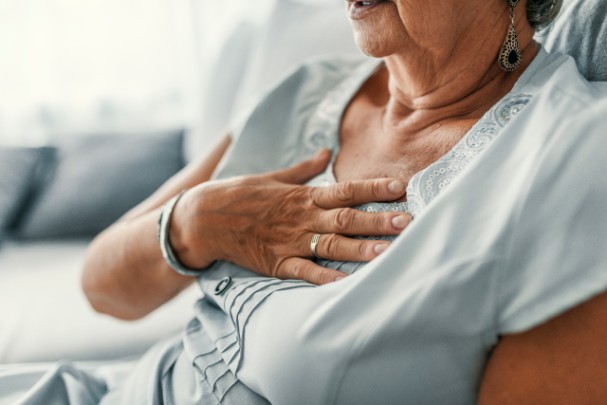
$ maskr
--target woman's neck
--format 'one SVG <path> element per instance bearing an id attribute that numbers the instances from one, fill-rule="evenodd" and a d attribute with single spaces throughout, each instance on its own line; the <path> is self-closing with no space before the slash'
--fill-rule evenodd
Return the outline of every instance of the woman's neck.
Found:
<path id="1" fill-rule="evenodd" d="M 533 31 L 519 33 L 519 40 L 523 56 L 522 64 L 513 72 L 505 72 L 500 69 L 492 53 L 482 47 L 496 47 L 486 41 L 475 49 L 470 47 L 459 50 L 455 49 L 436 53 L 426 52 L 418 58 L 413 58 L 409 55 L 403 56 L 396 54 L 385 58 L 387 69 L 381 73 L 388 84 L 385 96 L 385 109 L 383 119 L 384 133 L 397 135 L 401 140 L 414 138 L 432 132 L 432 128 L 448 123 L 476 120 L 501 98 L 511 90 L 521 75 L 538 53 L 540 47 L 533 39 Z"/>

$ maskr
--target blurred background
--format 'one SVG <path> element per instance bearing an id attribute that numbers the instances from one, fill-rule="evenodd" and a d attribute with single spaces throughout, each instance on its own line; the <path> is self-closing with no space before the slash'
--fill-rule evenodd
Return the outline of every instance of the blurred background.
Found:
<path id="1" fill-rule="evenodd" d="M 247 112 L 265 92 L 301 64 L 313 58 L 348 54 L 361 56 L 354 45 L 342 0 L 0 0 L 0 363 L 51 361 L 60 359 L 83 360 L 121 359 L 138 355 L 155 342 L 182 329 L 190 317 L 191 307 L 200 294 L 194 287 L 142 320 L 126 323 L 93 312 L 80 288 L 80 274 L 87 246 L 91 239 L 151 193 L 192 159 L 205 154 L 234 121 Z"/>
<path id="2" fill-rule="evenodd" d="M 145 131 L 170 128 L 195 126 L 200 118 L 206 76 L 227 37 L 238 23 L 255 24 L 271 9 L 271 1 L 248 2 L 241 0 L 222 1 L 182 0 L 0 0 L 0 145 L 34 145 L 47 144 L 55 134 L 75 135 L 93 132 Z"/>

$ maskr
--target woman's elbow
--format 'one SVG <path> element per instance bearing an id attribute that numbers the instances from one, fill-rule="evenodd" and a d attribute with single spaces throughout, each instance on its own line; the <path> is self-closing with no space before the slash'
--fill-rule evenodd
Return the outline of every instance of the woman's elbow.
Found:
<path id="1" fill-rule="evenodd" d="M 89 304 L 93 310 L 101 314 L 108 315 L 123 320 L 136 320 L 142 318 L 150 312 L 121 298 L 112 292 L 110 287 L 89 271 L 84 270 L 81 279 L 81 286 L 84 294 Z"/>
<path id="2" fill-rule="evenodd" d="M 92 309 L 96 312 L 114 317 L 123 320 L 134 320 L 142 318 L 151 311 L 133 301 L 133 294 L 129 294 L 116 278 L 107 272 L 108 267 L 101 263 L 96 251 L 95 240 L 88 249 L 81 276 L 81 288 Z"/>

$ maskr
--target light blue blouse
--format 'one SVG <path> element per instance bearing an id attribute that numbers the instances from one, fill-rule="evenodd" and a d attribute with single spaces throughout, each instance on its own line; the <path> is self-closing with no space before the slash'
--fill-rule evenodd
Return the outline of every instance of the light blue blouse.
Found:
<path id="1" fill-rule="evenodd" d="M 354 273 L 345 280 L 317 288 L 301 282 L 264 279 L 224 262 L 198 280 L 206 297 L 199 303 L 196 322 L 209 337 L 218 359 L 222 372 L 237 380 L 275 404 L 474 403 L 485 360 L 500 335 L 529 329 L 607 288 L 607 253 L 596 244 L 607 232 L 607 223 L 597 222 L 607 197 L 607 186 L 592 181 L 601 172 L 603 140 L 580 130 L 580 126 L 605 127 L 604 115 L 574 121 L 563 131 L 563 117 L 575 117 L 606 96 L 605 84 L 588 84 L 579 74 L 572 59 L 561 55 L 549 55 L 542 50 L 509 94 L 496 104 L 448 154 L 410 179 L 405 205 L 371 204 L 360 208 L 374 210 L 398 209 L 411 212 L 416 220 L 383 256 L 369 264 L 322 261 L 323 265 Z M 342 63 L 320 63 L 302 68 L 265 99 L 237 131 L 234 145 L 217 174 L 218 178 L 253 172 L 263 172 L 292 164 L 326 146 L 338 151 L 338 126 L 345 106 L 379 62 Z M 335 182 L 330 170 L 313 183 L 319 185 Z M 229 287 L 218 294 L 214 290 L 225 276 L 231 278 Z M 571 187 L 584 197 L 572 202 Z M 209 305 L 218 308 L 212 317 Z"/>
<path id="2" fill-rule="evenodd" d="M 498 102 L 449 153 L 410 179 L 406 204 L 368 204 L 358 208 L 369 210 L 400 210 L 410 212 L 416 219 L 382 256 L 368 264 L 324 261 L 320 264 L 352 273 L 348 278 L 319 288 L 300 281 L 263 278 L 230 263 L 218 263 L 197 280 L 204 295 L 195 305 L 195 315 L 181 336 L 156 346 L 128 372 L 87 370 L 64 363 L 48 372 L 21 403 L 32 405 L 68 397 L 69 403 L 182 404 L 374 404 L 474 404 L 484 364 L 499 335 L 527 330 L 607 289 L 607 250 L 602 245 L 607 238 L 607 216 L 603 215 L 607 194 L 607 183 L 601 179 L 606 170 L 607 85 L 583 80 L 570 57 L 548 54 L 542 50 L 508 95 Z M 339 151 L 338 128 L 345 107 L 380 61 L 342 60 L 317 62 L 300 68 L 275 89 L 234 129 L 234 141 L 217 171 L 216 178 L 273 170 L 294 164 L 324 147 Z M 25 377 L 0 372 L 0 399 L 16 395 L 13 387 L 24 385 Z M 311 183 L 319 187 L 335 182 L 331 168 Z"/>

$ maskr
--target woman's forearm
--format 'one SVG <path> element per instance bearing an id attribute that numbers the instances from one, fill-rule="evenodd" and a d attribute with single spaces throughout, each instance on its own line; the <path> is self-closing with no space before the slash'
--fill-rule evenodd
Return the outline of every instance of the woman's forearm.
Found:
<path id="1" fill-rule="evenodd" d="M 82 278 L 83 290 L 95 310 L 123 319 L 136 319 L 144 316 L 172 298 L 193 282 L 192 278 L 178 275 L 163 260 L 157 237 L 160 212 L 164 203 L 182 190 L 193 187 L 209 180 L 213 172 L 230 144 L 230 136 L 225 136 L 205 159 L 192 163 L 168 181 L 148 199 L 132 210 L 116 223 L 100 234 L 91 244 L 86 256 Z"/>
<path id="2" fill-rule="evenodd" d="M 160 207 L 133 220 L 119 222 L 110 227 L 94 240 L 87 253 L 82 281 L 84 291 L 95 310 L 123 319 L 136 319 L 144 316 L 175 296 L 192 282 L 192 278 L 178 275 L 163 260 L 156 237 Z"/>
<path id="3" fill-rule="evenodd" d="M 178 275 L 164 262 L 157 239 L 159 218 L 162 204 L 183 190 L 189 189 L 175 205 L 169 228 L 170 242 L 179 262 L 188 268 L 203 269 L 216 260 L 224 260 L 266 276 L 301 279 L 317 284 L 329 283 L 347 275 L 342 272 L 322 267 L 311 260 L 314 253 L 331 260 L 370 261 L 386 249 L 390 243 L 382 240 L 356 239 L 350 235 L 398 235 L 406 226 L 411 218 L 399 212 L 370 213 L 349 208 L 370 201 L 393 201 L 403 198 L 406 186 L 401 180 L 388 178 L 353 181 L 320 188 L 302 185 L 323 172 L 329 162 L 330 152 L 322 149 L 316 156 L 275 172 L 213 181 L 208 181 L 229 143 L 229 138 L 203 163 L 191 165 L 168 182 L 151 197 L 98 237 L 92 244 L 88 253 L 83 278 L 84 291 L 96 310 L 121 318 L 134 319 L 143 316 L 172 298 L 192 282 L 192 278 Z M 311 239 L 319 236 L 315 252 L 311 250 Z"/>

